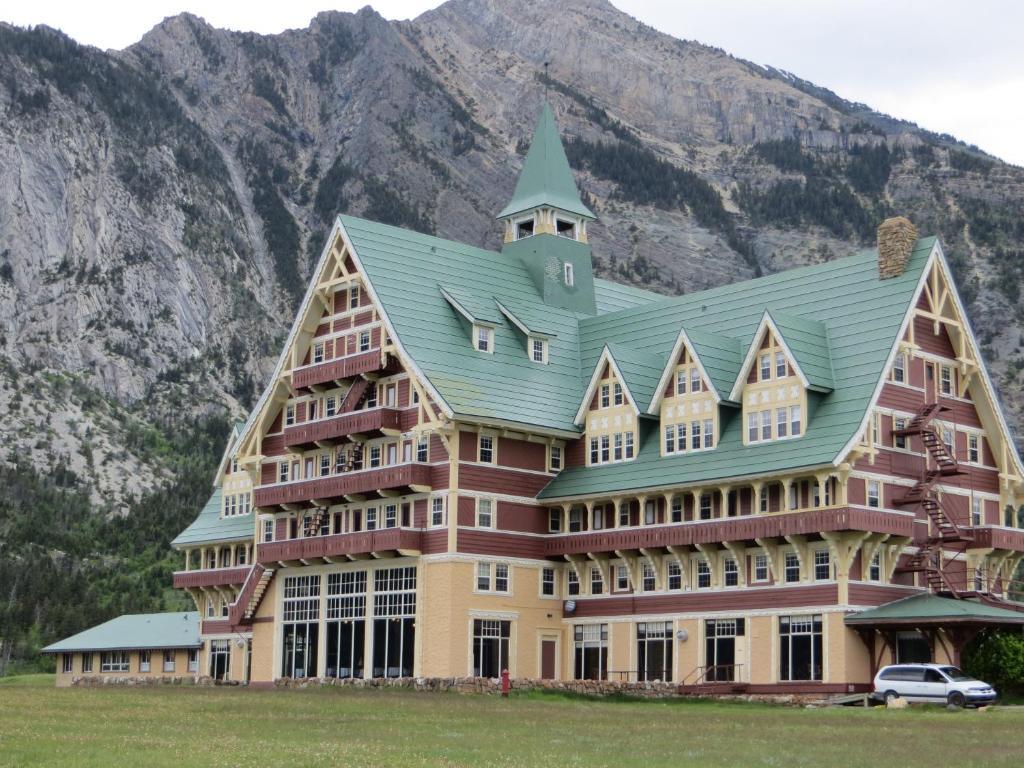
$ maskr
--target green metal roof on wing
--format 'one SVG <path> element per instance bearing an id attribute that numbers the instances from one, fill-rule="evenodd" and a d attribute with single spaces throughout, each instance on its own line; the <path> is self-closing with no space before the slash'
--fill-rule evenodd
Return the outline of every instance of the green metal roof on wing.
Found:
<path id="1" fill-rule="evenodd" d="M 170 612 L 164 613 L 123 615 L 43 648 L 42 653 L 80 652 L 116 650 L 196 648 L 201 647 L 199 616 L 198 612 Z"/>
<path id="2" fill-rule="evenodd" d="M 1024 624 L 1024 612 L 1002 608 L 971 599 L 952 599 L 930 594 L 917 594 L 849 615 L 844 620 L 847 625 L 896 625 L 939 622 L 945 625 L 951 622 L 973 623 Z"/>
<path id="3" fill-rule="evenodd" d="M 214 490 L 195 520 L 171 542 L 171 546 L 176 547 L 209 543 L 244 540 L 251 540 L 254 534 L 254 522 L 251 514 L 222 517 L 222 489 L 218 486 Z"/>

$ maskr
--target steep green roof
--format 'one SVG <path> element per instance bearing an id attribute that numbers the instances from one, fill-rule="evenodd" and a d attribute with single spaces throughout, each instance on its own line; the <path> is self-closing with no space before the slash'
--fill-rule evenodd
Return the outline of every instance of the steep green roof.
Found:
<path id="1" fill-rule="evenodd" d="M 554 207 L 593 219 L 594 215 L 581 201 L 558 131 L 551 108 L 545 103 L 511 200 L 497 216 L 502 218 L 541 206 Z"/>
<path id="2" fill-rule="evenodd" d="M 951 622 L 1024 624 L 1024 612 L 997 607 L 969 599 L 952 599 L 930 594 L 917 594 L 847 616 L 844 622 L 849 625 L 894 624 L 909 622 Z"/>
<path id="3" fill-rule="evenodd" d="M 477 296 L 467 290 L 441 284 L 439 287 L 443 295 L 455 309 L 466 317 L 469 321 L 474 323 L 478 322 L 495 325 L 502 323 L 501 314 L 493 299 L 486 296 Z"/>
<path id="4" fill-rule="evenodd" d="M 698 329 L 684 329 L 687 338 L 693 347 L 693 351 L 710 379 L 712 385 L 723 400 L 729 400 L 731 387 L 738 374 L 742 359 L 742 350 L 737 339 Z"/>
<path id="5" fill-rule="evenodd" d="M 147 614 L 123 615 L 48 646 L 41 651 L 47 653 L 91 651 L 150 649 L 197 648 L 201 646 L 199 616 L 198 612 L 174 612 Z"/>
<path id="6" fill-rule="evenodd" d="M 609 343 L 608 349 L 623 377 L 626 386 L 632 395 L 641 414 L 645 413 L 654 395 L 659 380 L 667 364 L 664 356 L 630 348 L 617 343 Z"/>
<path id="7" fill-rule="evenodd" d="M 832 391 L 834 382 L 827 328 L 825 324 L 816 320 L 792 315 L 782 311 L 769 309 L 768 313 L 777 328 L 782 339 L 793 355 L 797 364 L 808 380 L 810 387 L 823 391 Z"/>
<path id="8" fill-rule="evenodd" d="M 836 389 L 816 398 L 803 437 L 744 446 L 738 409 L 720 408 L 720 441 L 714 450 L 660 457 L 660 435 L 641 433 L 638 457 L 631 462 L 565 469 L 539 495 L 548 499 L 701 483 L 829 464 L 858 431 L 936 239 L 919 240 L 901 277 L 879 280 L 874 249 L 850 257 L 591 318 L 580 319 L 580 354 L 583 371 L 592 371 L 606 343 L 640 351 L 671 350 L 682 327 L 689 333 L 705 331 L 737 339 L 741 349 L 749 348 L 769 302 L 774 311 L 817 321 L 827 329 Z"/>
<path id="9" fill-rule="evenodd" d="M 213 492 L 195 520 L 170 543 L 176 547 L 234 540 L 251 539 L 254 534 L 254 523 L 252 514 L 221 517 L 222 491 L 218 485 Z"/>

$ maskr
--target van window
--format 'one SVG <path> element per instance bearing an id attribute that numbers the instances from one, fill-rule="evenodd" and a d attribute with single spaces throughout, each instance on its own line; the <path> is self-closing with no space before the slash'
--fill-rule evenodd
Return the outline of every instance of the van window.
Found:
<path id="1" fill-rule="evenodd" d="M 898 666 L 890 668 L 882 673 L 881 679 L 897 681 L 918 682 L 924 680 L 924 670 L 920 668 L 909 667 L 905 666 Z"/>
<path id="2" fill-rule="evenodd" d="M 950 666 L 940 667 L 940 671 L 949 677 L 953 682 L 961 682 L 974 680 L 974 678 L 966 674 L 956 667 Z"/>
<path id="3" fill-rule="evenodd" d="M 937 670 L 929 668 L 923 671 L 925 674 L 924 681 L 928 683 L 940 683 L 944 684 L 947 682 L 944 676 Z"/>

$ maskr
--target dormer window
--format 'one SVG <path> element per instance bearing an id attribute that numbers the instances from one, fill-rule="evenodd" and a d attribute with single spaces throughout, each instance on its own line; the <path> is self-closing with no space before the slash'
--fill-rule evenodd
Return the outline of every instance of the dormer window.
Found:
<path id="1" fill-rule="evenodd" d="M 515 227 L 515 239 L 518 240 L 524 239 L 533 236 L 535 233 L 535 220 L 533 216 L 516 222 Z"/>
<path id="2" fill-rule="evenodd" d="M 534 337 L 530 337 L 529 343 L 530 353 L 530 358 L 534 363 L 546 364 L 548 361 L 548 343 L 545 339 Z"/>
<path id="3" fill-rule="evenodd" d="M 788 374 L 788 369 L 785 354 L 781 351 L 777 351 L 775 355 L 775 376 L 780 379 L 785 378 Z"/>
<path id="4" fill-rule="evenodd" d="M 559 218 L 556 218 L 556 234 L 559 236 L 574 240 L 577 240 L 577 231 L 576 222 Z"/>
<path id="5" fill-rule="evenodd" d="M 762 354 L 760 357 L 760 381 L 766 381 L 771 379 L 771 356 L 768 354 Z"/>
<path id="6" fill-rule="evenodd" d="M 574 283 L 574 274 L 573 265 L 570 263 L 564 263 L 564 282 L 567 287 L 573 287 Z"/>
<path id="7" fill-rule="evenodd" d="M 488 353 L 493 353 L 494 349 L 494 333 L 493 328 L 480 325 L 474 326 L 474 344 L 477 351 Z"/>

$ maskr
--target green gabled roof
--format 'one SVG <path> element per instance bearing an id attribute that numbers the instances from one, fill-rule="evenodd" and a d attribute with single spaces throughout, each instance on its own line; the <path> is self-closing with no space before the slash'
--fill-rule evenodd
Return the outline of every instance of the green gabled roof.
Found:
<path id="1" fill-rule="evenodd" d="M 641 415 L 645 414 L 654 394 L 666 364 L 665 357 L 653 353 L 631 349 L 617 343 L 608 343 L 608 349 L 621 373 L 625 384 L 635 401 Z"/>
<path id="2" fill-rule="evenodd" d="M 604 314 L 647 304 L 665 299 L 668 297 L 647 290 L 602 279 L 594 278 L 595 301 L 598 315 Z"/>
<path id="3" fill-rule="evenodd" d="M 150 649 L 197 648 L 201 646 L 199 616 L 198 612 L 174 612 L 166 613 L 123 615 L 41 649 L 43 653 L 91 651 Z"/>
<path id="4" fill-rule="evenodd" d="M 467 318 L 472 323 L 478 322 L 493 325 L 497 325 L 503 322 L 499 309 L 493 300 L 485 296 L 480 297 L 467 290 L 440 284 L 439 289 L 452 306 Z"/>
<path id="5" fill-rule="evenodd" d="M 830 394 L 817 396 L 803 437 L 744 447 L 738 410 L 720 409 L 721 426 L 719 444 L 712 450 L 661 458 L 658 434 L 643 435 L 637 458 L 632 462 L 566 469 L 541 492 L 541 498 L 561 498 L 703 482 L 830 464 L 859 430 L 936 239 L 919 240 L 902 275 L 885 280 L 878 278 L 877 254 L 873 249 L 847 258 L 720 287 L 580 321 L 580 354 L 583 371 L 591 371 L 606 343 L 643 351 L 671 350 L 682 327 L 689 333 L 704 331 L 737 339 L 742 349 L 749 349 L 768 303 L 776 311 L 815 319 L 827 328 L 836 388 Z"/>
<path id="6" fill-rule="evenodd" d="M 701 365 L 711 380 L 711 385 L 723 400 L 730 400 L 730 390 L 737 376 L 742 360 L 741 345 L 737 339 L 698 329 L 684 329 L 685 333 Z"/>
<path id="7" fill-rule="evenodd" d="M 254 535 L 253 515 L 239 515 L 225 518 L 221 516 L 222 490 L 217 486 L 195 520 L 170 543 L 175 547 L 207 543 L 251 539 Z"/>
<path id="8" fill-rule="evenodd" d="M 542 206 L 553 207 L 593 219 L 594 215 L 581 201 L 558 131 L 551 108 L 546 102 L 543 108 L 511 200 L 499 214 L 499 219 Z"/>
<path id="9" fill-rule="evenodd" d="M 779 332 L 783 341 L 793 354 L 796 363 L 807 378 L 810 387 L 822 391 L 831 391 L 834 387 L 834 382 L 827 328 L 824 323 L 804 317 L 799 317 L 782 311 L 769 309 L 768 313 Z"/>
<path id="10" fill-rule="evenodd" d="M 520 325 L 530 334 L 550 337 L 557 334 L 549 325 L 547 307 L 542 311 L 536 306 L 529 306 L 505 295 L 502 299 L 495 298 L 495 302 L 499 305 L 499 309 L 504 309 L 515 324 Z"/>
<path id="11" fill-rule="evenodd" d="M 1024 624 L 1024 613 L 994 606 L 970 599 L 953 599 L 930 594 L 918 594 L 850 615 L 845 618 L 845 624 L 883 624 L 922 621 L 935 621 Z"/>

